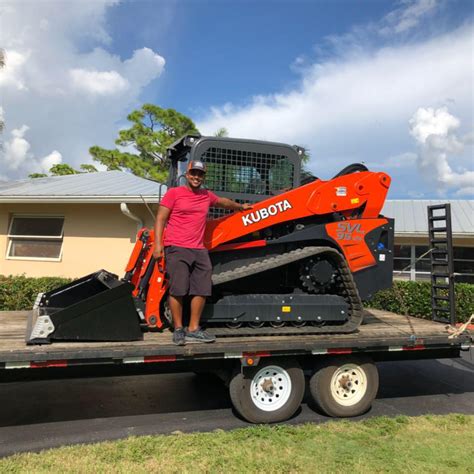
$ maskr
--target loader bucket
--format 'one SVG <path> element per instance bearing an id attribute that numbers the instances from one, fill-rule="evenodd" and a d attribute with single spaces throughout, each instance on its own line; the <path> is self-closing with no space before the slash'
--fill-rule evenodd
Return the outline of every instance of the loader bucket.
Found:
<path id="1" fill-rule="evenodd" d="M 47 344 L 53 341 L 122 341 L 141 340 L 143 336 L 140 326 L 140 319 L 134 304 L 132 294 L 133 286 L 126 282 L 121 281 L 117 276 L 104 270 L 101 270 L 48 292 L 39 294 L 28 320 L 26 339 L 27 344 Z"/>

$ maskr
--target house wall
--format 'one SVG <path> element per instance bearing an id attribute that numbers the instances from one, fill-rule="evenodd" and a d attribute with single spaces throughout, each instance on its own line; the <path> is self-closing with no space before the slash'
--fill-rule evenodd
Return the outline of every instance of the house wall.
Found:
<path id="1" fill-rule="evenodd" d="M 429 245 L 429 241 L 428 236 L 408 236 L 400 234 L 395 234 L 395 245 L 422 245 L 426 246 Z M 474 247 L 474 228 L 473 233 L 466 235 L 462 237 L 458 236 L 453 236 L 453 246 L 464 247 Z"/>
<path id="2" fill-rule="evenodd" d="M 394 278 L 404 280 L 429 280 L 431 267 L 430 260 L 430 255 L 423 255 L 429 244 L 428 236 L 405 235 L 395 234 L 394 269 Z M 474 283 L 474 259 L 472 256 L 474 253 L 474 233 L 461 236 L 453 235 L 454 261 L 454 273 L 456 282 L 463 282 Z M 400 247 L 396 246 L 404 246 L 403 256 L 399 254 Z M 409 254 L 407 257 L 407 246 L 409 249 Z M 462 251 L 463 256 L 459 257 Z M 465 251 L 470 248 L 470 252 Z"/>
<path id="3" fill-rule="evenodd" d="M 11 274 L 16 275 L 23 274 L 34 277 L 49 276 L 79 277 L 103 268 L 122 276 L 134 243 L 138 227 L 136 223 L 122 214 L 119 203 L 116 204 L 0 204 L 0 274 L 7 275 Z M 61 260 L 57 262 L 34 260 L 19 260 L 7 258 L 9 224 L 14 214 L 44 215 L 64 215 L 64 234 Z M 397 234 L 395 238 L 395 245 L 428 245 L 427 237 Z M 130 211 L 142 219 L 147 227 L 153 226 L 152 218 L 143 204 L 128 204 Z M 455 247 L 474 247 L 474 233 L 462 238 L 454 237 L 453 242 Z M 394 276 L 402 278 L 416 278 L 414 269 L 406 274 Z"/>
<path id="4" fill-rule="evenodd" d="M 7 275 L 15 275 L 24 274 L 31 277 L 50 276 L 79 277 L 103 268 L 122 276 L 131 251 L 135 242 L 138 224 L 123 214 L 120 209 L 120 204 L 0 204 L 0 274 Z M 57 262 L 34 260 L 20 260 L 7 258 L 8 240 L 7 235 L 11 219 L 14 214 L 43 215 L 57 215 L 64 216 L 64 234 L 61 260 Z M 142 219 L 147 226 L 153 225 L 151 216 L 144 205 L 129 204 L 130 211 Z"/>

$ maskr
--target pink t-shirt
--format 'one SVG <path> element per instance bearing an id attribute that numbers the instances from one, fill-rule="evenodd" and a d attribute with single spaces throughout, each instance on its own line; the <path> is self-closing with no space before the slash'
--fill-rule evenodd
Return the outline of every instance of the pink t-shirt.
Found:
<path id="1" fill-rule="evenodd" d="M 203 242 L 207 215 L 209 208 L 215 204 L 219 197 L 207 189 L 199 189 L 195 191 L 190 190 L 187 186 L 179 186 L 181 187 L 170 188 L 161 200 L 160 204 L 172 210 L 164 234 L 164 246 L 168 246 L 172 245 L 181 247 L 201 249 L 205 248 Z"/>

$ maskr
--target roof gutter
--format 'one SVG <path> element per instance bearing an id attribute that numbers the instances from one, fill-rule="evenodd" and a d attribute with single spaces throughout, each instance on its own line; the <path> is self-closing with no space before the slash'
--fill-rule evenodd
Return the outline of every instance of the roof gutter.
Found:
<path id="1" fill-rule="evenodd" d="M 421 238 L 429 240 L 428 231 L 411 232 L 405 232 L 394 230 L 395 237 L 403 238 Z M 473 233 L 463 232 L 458 232 L 452 231 L 452 238 L 463 239 L 473 239 Z"/>

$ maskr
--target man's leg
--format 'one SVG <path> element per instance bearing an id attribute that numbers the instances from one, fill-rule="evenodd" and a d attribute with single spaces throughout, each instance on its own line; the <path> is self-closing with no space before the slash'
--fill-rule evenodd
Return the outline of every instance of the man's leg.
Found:
<path id="1" fill-rule="evenodd" d="M 174 329 L 173 338 L 173 342 L 178 345 L 183 345 L 185 342 L 185 333 L 182 320 L 183 310 L 183 295 L 186 295 L 189 289 L 189 266 L 187 263 L 187 249 L 183 249 L 178 247 L 171 246 L 165 248 L 165 255 L 170 284 L 168 301 L 173 320 Z"/>
<path id="2" fill-rule="evenodd" d="M 212 266 L 206 249 L 201 250 L 194 250 L 195 259 L 190 278 L 190 289 L 189 293 L 191 297 L 191 314 L 189 327 L 186 336 L 186 343 L 207 343 L 216 341 L 214 336 L 201 329 L 199 325 L 201 316 L 206 302 L 206 296 L 210 296 L 212 292 L 212 283 L 211 279 L 212 273 Z"/>
<path id="3" fill-rule="evenodd" d="M 183 297 L 177 296 L 169 295 L 168 299 L 168 303 L 172 314 L 173 321 L 173 325 L 175 329 L 182 328 L 183 326 L 182 319 L 183 301 Z"/>
<path id="4" fill-rule="evenodd" d="M 190 316 L 189 331 L 196 331 L 199 327 L 200 318 L 204 308 L 206 300 L 205 296 L 196 296 L 191 296 L 190 311 Z"/>

